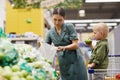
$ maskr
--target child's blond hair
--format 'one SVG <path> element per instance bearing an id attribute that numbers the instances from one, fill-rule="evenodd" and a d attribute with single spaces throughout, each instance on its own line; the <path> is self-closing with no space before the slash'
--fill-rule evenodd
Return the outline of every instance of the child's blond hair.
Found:
<path id="1" fill-rule="evenodd" d="M 97 24 L 93 26 L 93 30 L 98 30 L 96 31 L 102 32 L 103 36 L 103 38 L 107 38 L 109 31 L 109 29 L 106 23 L 97 23 Z"/>

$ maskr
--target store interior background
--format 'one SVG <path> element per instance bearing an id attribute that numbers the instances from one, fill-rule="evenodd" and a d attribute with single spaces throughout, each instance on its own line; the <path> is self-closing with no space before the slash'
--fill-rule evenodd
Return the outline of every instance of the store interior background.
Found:
<path id="1" fill-rule="evenodd" d="M 83 0 L 83 2 L 82 6 L 78 9 L 66 9 L 66 18 L 65 22 L 69 22 L 74 24 L 75 26 L 75 28 L 78 33 L 79 41 L 81 42 L 88 38 L 92 35 L 91 31 L 92 25 L 93 25 L 98 22 L 104 22 L 108 24 L 110 29 L 110 32 L 108 37 L 110 49 L 110 53 L 108 54 L 113 55 L 118 55 L 119 57 L 115 57 L 114 61 L 111 62 L 114 63 L 118 63 L 118 59 L 120 59 L 120 49 L 119 50 L 120 46 L 120 39 L 119 35 L 120 31 L 120 2 L 119 0 L 115 2 L 85 2 L 88 0 Z M 7 26 L 6 17 L 6 1 L 8 0 L 0 0 L 0 27 L 2 27 L 6 32 L 6 24 Z M 44 24 L 45 24 L 44 28 L 45 33 L 44 31 L 45 34 L 52 26 L 53 28 L 53 24 L 51 18 L 51 10 L 44 10 L 44 21 L 45 19 Z M 110 67 L 114 67 L 114 68 L 118 69 L 120 64 L 118 64 L 118 66 L 115 66 L 113 65 L 114 64 L 110 65 Z M 81 15 L 80 10 L 84 10 L 82 12 L 82 17 Z M 40 31 L 40 29 L 37 30 Z M 35 13 L 34 15 L 36 15 Z M 11 27 L 12 29 L 12 26 Z"/>

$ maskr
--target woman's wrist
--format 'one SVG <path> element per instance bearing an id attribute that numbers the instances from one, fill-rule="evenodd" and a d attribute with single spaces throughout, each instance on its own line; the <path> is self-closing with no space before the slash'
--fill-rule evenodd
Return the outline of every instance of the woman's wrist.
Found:
<path id="1" fill-rule="evenodd" d="M 65 51 L 65 47 L 64 45 L 62 51 Z"/>

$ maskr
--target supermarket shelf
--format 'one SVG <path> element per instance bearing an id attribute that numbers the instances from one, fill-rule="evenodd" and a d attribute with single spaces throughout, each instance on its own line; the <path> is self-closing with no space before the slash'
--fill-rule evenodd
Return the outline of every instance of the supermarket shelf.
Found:
<path id="1" fill-rule="evenodd" d="M 32 41 L 37 40 L 37 38 L 8 38 L 12 41 Z"/>
<path id="2" fill-rule="evenodd" d="M 33 46 L 34 47 L 38 47 L 37 44 L 37 38 L 9 38 L 12 43 L 21 44 L 28 44 Z"/>

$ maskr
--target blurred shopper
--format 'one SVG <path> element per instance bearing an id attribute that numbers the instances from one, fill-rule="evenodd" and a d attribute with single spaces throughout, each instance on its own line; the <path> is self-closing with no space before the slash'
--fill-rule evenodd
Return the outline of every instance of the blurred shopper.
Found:
<path id="1" fill-rule="evenodd" d="M 94 27 L 93 25 L 93 29 L 94 39 L 97 40 L 96 46 L 94 48 L 91 43 L 89 46 L 90 46 L 92 50 L 92 54 L 90 60 L 89 61 L 88 68 L 97 69 L 107 69 L 108 65 L 108 56 L 109 50 L 107 37 L 109 32 L 109 30 L 108 26 L 104 23 L 100 23 L 96 24 Z M 103 79 L 102 78 L 102 76 L 100 80 L 101 80 L 105 80 Z M 97 77 L 100 77 L 100 75 L 97 75 Z M 95 80 L 99 80 L 99 79 L 96 78 Z"/>
<path id="2" fill-rule="evenodd" d="M 54 26 L 47 34 L 46 37 L 46 42 L 49 44 L 53 43 L 57 48 L 58 46 L 57 53 L 59 63 L 60 71 L 61 79 L 64 80 L 88 80 L 87 75 L 86 67 L 82 58 L 80 52 L 78 45 L 78 41 L 77 34 L 75 30 L 73 25 L 69 23 L 64 23 L 65 15 L 65 10 L 62 8 L 55 8 L 52 15 Z"/>

